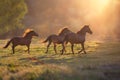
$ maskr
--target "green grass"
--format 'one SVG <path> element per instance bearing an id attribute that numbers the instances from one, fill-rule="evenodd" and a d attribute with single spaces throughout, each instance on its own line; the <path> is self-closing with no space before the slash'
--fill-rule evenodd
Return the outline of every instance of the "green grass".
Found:
<path id="1" fill-rule="evenodd" d="M 32 44 L 31 45 L 31 50 L 30 48 L 31 53 L 29 54 L 24 50 L 28 49 L 24 46 L 20 46 L 16 47 L 16 52 L 13 56 L 10 45 L 7 49 L 3 49 L 2 46 L 4 46 L 7 41 L 8 40 L 0 40 L 0 80 L 120 80 L 119 73 L 120 75 L 120 42 L 98 42 L 94 41 L 90 42 L 86 42 L 85 46 L 87 53 L 88 54 L 77 54 L 77 53 L 81 47 L 79 46 L 81 45 L 75 45 L 74 51 L 75 49 L 75 53 L 74 56 L 71 52 L 70 48 L 70 44 L 67 45 L 67 53 L 63 54 L 65 55 L 60 55 L 61 45 L 57 46 L 58 55 L 57 53 L 56 55 L 53 49 L 53 45 L 52 44 L 47 55 L 45 52 L 47 44 L 43 44 L 38 40 L 33 40 Z"/>

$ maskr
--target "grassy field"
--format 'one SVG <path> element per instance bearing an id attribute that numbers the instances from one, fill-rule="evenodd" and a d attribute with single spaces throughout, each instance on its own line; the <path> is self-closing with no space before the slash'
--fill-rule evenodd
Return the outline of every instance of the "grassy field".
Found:
<path id="1" fill-rule="evenodd" d="M 67 53 L 63 54 L 65 55 L 60 55 L 61 46 L 59 44 L 58 48 L 57 46 L 58 54 L 55 54 L 54 49 L 53 51 L 53 46 L 50 47 L 49 52 L 48 54 L 45 54 L 46 46 L 48 44 L 41 44 L 39 40 L 33 40 L 32 44 L 31 45 L 31 53 L 29 54 L 26 52 L 25 51 L 27 48 L 23 46 L 20 46 L 16 47 L 16 52 L 13 56 L 11 53 L 11 49 L 10 45 L 7 49 L 2 49 L 2 48 L 5 44 L 8 41 L 6 40 L 0 40 L 0 80 L 120 80 L 120 42 L 100 42 L 94 41 L 90 42 L 86 42 L 85 49 L 86 47 L 87 54 L 77 54 L 78 50 L 81 48 L 79 45 L 76 45 L 74 49 L 76 53 L 76 54 L 72 54 L 70 49 L 70 45 L 67 45 Z"/>

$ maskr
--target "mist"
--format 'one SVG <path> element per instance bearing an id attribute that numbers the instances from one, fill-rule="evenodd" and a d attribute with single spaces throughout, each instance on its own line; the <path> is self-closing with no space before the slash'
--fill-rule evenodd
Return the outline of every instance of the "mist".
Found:
<path id="1" fill-rule="evenodd" d="M 71 30 L 75 32 L 79 31 L 85 24 L 88 24 L 92 30 L 93 31 L 93 35 L 88 37 L 88 39 L 101 40 L 108 40 L 119 39 L 120 37 L 119 26 L 120 28 L 120 1 L 118 0 L 34 0 L 36 1 L 30 0 L 26 0 L 26 2 L 28 6 L 28 13 L 25 17 L 24 22 L 27 27 L 28 28 L 32 28 L 39 32 L 41 38 L 47 37 L 48 35 L 53 34 L 57 34 L 60 28 L 61 29 L 63 27 L 67 27 Z"/>

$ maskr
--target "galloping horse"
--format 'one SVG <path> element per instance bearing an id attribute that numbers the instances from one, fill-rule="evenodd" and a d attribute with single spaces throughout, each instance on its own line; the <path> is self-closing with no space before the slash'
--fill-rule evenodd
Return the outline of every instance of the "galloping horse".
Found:
<path id="1" fill-rule="evenodd" d="M 56 44 L 60 44 L 64 45 L 63 41 L 66 35 L 72 32 L 67 28 L 62 28 L 64 29 L 61 29 L 58 35 L 53 34 L 53 35 L 48 36 L 46 40 L 44 41 L 43 42 L 43 43 L 48 42 L 46 53 L 48 53 L 49 46 L 50 46 L 52 42 L 54 45 L 54 49 L 55 53 L 57 53 L 56 46 Z"/>
<path id="2" fill-rule="evenodd" d="M 86 53 L 84 46 L 85 39 L 86 33 L 92 34 L 92 32 L 90 28 L 89 29 L 89 25 L 85 25 L 81 30 L 76 33 L 73 33 L 73 32 L 66 35 L 66 36 L 64 40 L 65 44 L 66 43 L 70 42 L 71 46 L 72 53 L 74 54 L 74 49 L 73 51 L 74 44 L 81 44 L 82 48 L 82 50 L 77 53 L 79 53 L 83 51 L 84 51 L 85 55 Z M 61 54 L 63 54 L 65 50 L 65 46 L 63 44 L 63 49 Z"/>
<path id="3" fill-rule="evenodd" d="M 30 53 L 30 49 L 29 51 L 30 47 L 30 45 L 32 37 L 34 36 L 38 36 L 38 34 L 32 30 L 31 29 L 27 29 L 22 37 L 14 37 L 9 41 L 7 43 L 3 48 L 7 48 L 10 44 L 11 42 L 12 44 L 12 50 L 14 55 L 15 51 L 15 47 L 19 45 L 26 45 L 28 49 L 28 53 Z"/>

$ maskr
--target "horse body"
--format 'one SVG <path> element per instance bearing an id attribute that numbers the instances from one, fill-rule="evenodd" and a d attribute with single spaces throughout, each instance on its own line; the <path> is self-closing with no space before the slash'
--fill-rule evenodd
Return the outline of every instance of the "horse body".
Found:
<path id="1" fill-rule="evenodd" d="M 85 37 L 83 36 L 81 36 L 75 33 L 71 33 L 67 35 L 65 39 L 66 39 L 66 41 L 71 43 L 72 44 L 76 44 L 80 43 L 85 42 Z M 73 37 L 74 37 L 74 38 L 73 39 Z"/>
<path id="2" fill-rule="evenodd" d="M 64 38 L 63 36 L 59 36 L 54 34 L 49 36 L 48 37 L 44 42 L 52 42 L 57 44 L 61 44 L 63 42 Z"/>
<path id="3" fill-rule="evenodd" d="M 48 38 L 44 41 L 45 42 L 43 43 L 48 42 L 46 53 L 48 53 L 49 46 L 50 46 L 52 42 L 54 45 L 54 50 L 56 54 L 57 52 L 56 48 L 57 44 L 62 44 L 63 45 L 64 44 L 64 40 L 65 36 L 69 33 L 71 33 L 71 31 L 67 28 L 63 28 L 59 34 L 59 35 L 54 34 L 47 37 Z"/>
<path id="4" fill-rule="evenodd" d="M 12 44 L 13 55 L 15 52 L 15 47 L 19 45 L 26 45 L 28 49 L 28 54 L 30 51 L 29 50 L 32 37 L 34 36 L 38 36 L 38 34 L 33 31 L 29 31 L 31 32 L 27 32 L 23 37 L 15 37 L 13 38 L 9 41 L 8 42 L 3 48 L 7 48 L 10 44 L 11 42 Z"/>
<path id="5" fill-rule="evenodd" d="M 27 45 L 31 43 L 31 39 L 22 37 L 15 37 L 13 38 L 12 39 L 12 44 L 16 46 L 19 45 Z"/>
<path id="6" fill-rule="evenodd" d="M 74 49 L 73 51 L 74 44 L 81 44 L 82 48 L 83 49 L 78 52 L 78 53 L 82 52 L 83 50 L 86 55 L 86 52 L 84 46 L 85 39 L 86 35 L 86 33 L 88 33 L 92 34 L 92 32 L 89 27 L 88 25 L 85 25 L 81 30 L 76 33 L 73 33 L 73 32 L 69 34 L 67 34 L 64 40 L 64 43 L 66 43 L 70 42 L 71 46 L 72 53 L 74 54 Z M 63 54 L 65 50 L 65 46 L 63 45 L 62 53 L 60 54 Z"/>

